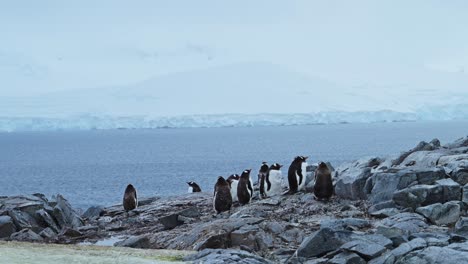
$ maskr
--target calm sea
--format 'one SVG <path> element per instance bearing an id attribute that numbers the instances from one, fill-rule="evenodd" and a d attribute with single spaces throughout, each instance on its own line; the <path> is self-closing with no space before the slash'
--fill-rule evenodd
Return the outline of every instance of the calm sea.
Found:
<path id="1" fill-rule="evenodd" d="M 0 195 L 29 194 L 39 192 L 48 195 L 61 193 L 76 207 L 84 209 L 92 205 L 109 205 L 121 202 L 123 191 L 128 183 L 134 184 L 140 196 L 181 194 L 187 191 L 187 181 L 197 181 L 203 190 L 211 192 L 217 176 L 238 173 L 247 168 L 257 171 L 262 161 L 277 162 L 287 165 L 282 175 L 295 155 L 308 155 L 311 162 L 330 161 L 334 166 L 366 156 L 383 156 L 397 153 L 414 147 L 419 141 L 439 138 L 443 144 L 461 137 L 468 135 L 468 121 L 446 122 L 351 124 L 281 127 L 214 128 L 180 129 L 81 131 L 0 133 Z"/>

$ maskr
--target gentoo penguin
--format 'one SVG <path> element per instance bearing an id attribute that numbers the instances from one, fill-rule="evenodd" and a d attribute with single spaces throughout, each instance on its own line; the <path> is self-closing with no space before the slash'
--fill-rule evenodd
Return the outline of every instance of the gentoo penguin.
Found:
<path id="1" fill-rule="evenodd" d="M 240 176 L 237 174 L 232 174 L 234 175 L 230 175 L 227 180 L 230 185 L 231 194 L 233 202 L 234 202 L 238 201 L 237 192 L 237 187 L 239 182 Z"/>
<path id="2" fill-rule="evenodd" d="M 283 179 L 282 174 L 280 168 L 281 170 L 282 165 L 275 163 L 270 166 L 270 167 L 267 174 L 264 178 L 264 179 L 260 185 L 260 191 L 262 194 L 262 190 L 264 194 L 264 195 L 269 197 L 277 195 L 279 195 L 282 193 Z M 262 189 L 263 186 L 263 190 Z"/>
<path id="3" fill-rule="evenodd" d="M 315 172 L 315 177 L 314 194 L 316 198 L 320 200 L 324 199 L 327 200 L 332 196 L 333 192 L 333 185 L 332 180 L 331 173 L 328 167 L 324 162 L 320 162 Z"/>
<path id="4" fill-rule="evenodd" d="M 308 157 L 300 156 L 296 156 L 298 157 L 295 157 L 288 170 L 288 177 L 289 189 L 288 193 L 292 194 L 297 192 L 303 190 L 305 186 L 305 179 L 304 174 L 305 176 L 307 164 L 306 161 Z"/>
<path id="5" fill-rule="evenodd" d="M 230 210 L 230 209 L 232 205 L 232 198 L 229 185 L 227 181 L 221 176 L 219 176 L 217 181 L 215 185 L 215 189 L 214 193 L 213 204 L 214 209 L 217 213 L 221 213 L 221 212 Z"/>
<path id="6" fill-rule="evenodd" d="M 128 184 L 128 186 L 126 187 L 123 199 L 123 204 L 124 210 L 128 212 L 129 211 L 134 209 L 137 208 L 138 204 L 138 202 L 136 190 L 132 184 Z"/>
<path id="7" fill-rule="evenodd" d="M 267 162 L 262 162 L 262 164 L 259 170 L 257 185 L 261 185 L 260 184 L 262 176 L 263 174 L 266 178 L 266 174 L 268 173 L 269 168 Z"/>
<path id="8" fill-rule="evenodd" d="M 198 184 L 192 181 L 191 182 L 187 182 L 188 186 L 189 184 L 188 193 L 198 192 L 201 192 L 201 189 Z"/>
<path id="9" fill-rule="evenodd" d="M 253 195 L 253 191 L 252 184 L 250 179 L 250 175 L 251 169 L 247 169 L 242 172 L 237 188 L 237 194 L 239 203 L 242 205 L 246 204 L 250 202 Z"/>

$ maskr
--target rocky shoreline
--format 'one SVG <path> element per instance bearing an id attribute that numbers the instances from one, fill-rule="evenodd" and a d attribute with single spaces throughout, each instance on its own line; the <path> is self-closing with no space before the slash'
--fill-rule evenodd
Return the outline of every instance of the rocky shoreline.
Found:
<path id="1" fill-rule="evenodd" d="M 230 212 L 215 214 L 212 205 L 212 193 L 193 193 L 169 197 L 152 197 L 140 200 L 138 209 L 125 213 L 121 205 L 106 207 L 92 207 L 80 216 L 61 195 L 49 198 L 40 194 L 4 197 L 0 197 L 0 240 L 66 244 L 96 244 L 148 249 L 194 250 L 199 252 L 183 258 L 186 262 L 222 263 L 227 261 L 233 263 L 454 263 L 468 263 L 468 136 L 443 146 L 436 138 L 430 142 L 421 142 L 413 149 L 396 156 L 384 158 L 372 157 L 341 165 L 333 171 L 336 195 L 328 202 L 315 201 L 311 192 L 314 167 L 309 165 L 306 180 L 307 192 L 262 199 L 257 197 L 249 204 L 244 206 L 234 205 Z"/>

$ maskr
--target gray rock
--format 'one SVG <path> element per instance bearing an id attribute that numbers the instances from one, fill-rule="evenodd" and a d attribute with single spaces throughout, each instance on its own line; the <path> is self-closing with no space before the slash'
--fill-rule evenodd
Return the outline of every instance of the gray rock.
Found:
<path id="1" fill-rule="evenodd" d="M 224 249 L 205 249 L 201 251 L 192 255 L 186 256 L 183 260 L 193 263 L 213 263 L 217 264 L 228 263 L 239 263 L 246 264 L 250 263 L 255 264 L 267 264 L 271 263 L 270 261 L 258 256 L 243 250 Z"/>
<path id="2" fill-rule="evenodd" d="M 437 166 L 437 163 L 440 158 L 441 157 L 447 154 L 447 151 L 443 150 L 439 151 L 419 151 L 411 153 L 401 164 L 401 165 L 406 166 L 414 166 L 424 168 L 429 168 Z"/>
<path id="3" fill-rule="evenodd" d="M 233 231 L 230 235 L 231 243 L 232 246 L 246 246 L 254 250 L 258 250 L 256 239 L 257 233 L 259 231 L 258 227 L 255 227 L 250 225 L 246 225 L 237 230 Z"/>
<path id="4" fill-rule="evenodd" d="M 66 227 L 62 229 L 62 230 L 59 234 L 59 236 L 64 236 L 74 238 L 79 237 L 83 235 L 80 231 L 79 231 L 72 228 Z"/>
<path id="5" fill-rule="evenodd" d="M 380 234 L 386 237 L 392 241 L 394 247 L 395 246 L 396 247 L 408 241 L 408 233 L 410 232 L 395 227 L 379 226 L 378 225 L 376 234 Z"/>
<path id="6" fill-rule="evenodd" d="M 55 199 L 56 200 L 56 204 L 53 210 L 53 215 L 56 219 L 60 227 L 68 227 L 75 228 L 75 229 L 83 225 L 83 221 L 79 215 L 71 206 L 68 202 L 62 195 L 58 194 Z"/>
<path id="7" fill-rule="evenodd" d="M 172 214 L 165 216 L 159 218 L 159 222 L 166 228 L 164 229 L 172 229 L 178 226 L 183 224 L 184 222 L 179 220 L 178 213 L 174 213 L 176 214 Z"/>
<path id="8" fill-rule="evenodd" d="M 55 221 L 50 214 L 45 211 L 44 209 L 41 209 L 35 212 L 35 218 L 40 226 L 44 228 L 50 227 L 54 232 L 58 233 L 60 230 L 60 229 Z"/>
<path id="9" fill-rule="evenodd" d="M 150 239 L 148 235 L 141 235 L 139 236 L 133 236 L 121 241 L 115 243 L 114 246 L 122 247 L 139 248 L 146 249 L 151 248 Z"/>
<path id="10" fill-rule="evenodd" d="M 348 242 L 341 246 L 341 250 L 342 249 L 356 253 L 365 259 L 368 260 L 372 259 L 380 255 L 387 250 L 386 249 L 386 248 L 373 242 L 360 240 L 354 240 L 356 241 L 352 241 Z"/>
<path id="11" fill-rule="evenodd" d="M 467 263 L 467 253 L 465 252 L 454 250 L 450 248 L 446 247 L 436 247 L 432 246 L 421 250 L 412 252 L 405 256 L 395 263 L 457 263 Z"/>
<path id="12" fill-rule="evenodd" d="M 401 211 L 395 208 L 385 208 L 371 213 L 369 214 L 372 216 L 378 218 L 384 218 L 392 216 L 397 214 Z"/>
<path id="13" fill-rule="evenodd" d="M 183 210 L 179 212 L 179 215 L 182 216 L 190 218 L 195 218 L 200 216 L 200 210 L 195 206 L 188 208 Z"/>
<path id="14" fill-rule="evenodd" d="M 445 147 L 451 149 L 463 147 L 467 147 L 468 145 L 468 136 L 462 138 L 460 138 L 453 142 L 445 145 Z"/>
<path id="15" fill-rule="evenodd" d="M 392 227 L 397 228 L 404 231 L 408 234 L 417 233 L 428 226 L 425 218 L 419 214 L 413 213 L 399 213 L 399 214 L 386 218 L 381 221 L 381 225 L 388 227 Z"/>
<path id="16" fill-rule="evenodd" d="M 450 245 L 446 247 L 452 249 L 459 251 L 468 252 L 468 242 L 465 242 L 461 243 L 456 243 L 450 244 Z"/>
<path id="17" fill-rule="evenodd" d="M 455 225 L 454 230 L 455 233 L 461 235 L 468 237 L 468 217 L 461 217 L 457 222 Z"/>
<path id="18" fill-rule="evenodd" d="M 465 184 L 463 188 L 462 202 L 463 202 L 465 206 L 468 206 L 468 184 Z"/>
<path id="19" fill-rule="evenodd" d="M 452 172 L 450 175 L 450 176 L 453 180 L 461 185 L 463 185 L 468 184 L 468 167 L 459 167 L 452 171 Z M 467 162 L 468 164 L 468 159 Z"/>
<path id="20" fill-rule="evenodd" d="M 419 151 L 431 151 L 439 147 L 430 143 L 424 142 L 426 141 L 421 141 L 416 147 L 408 151 L 403 153 L 396 159 L 392 161 L 392 165 L 395 166 L 397 166 L 403 163 L 404 160 L 413 153 Z"/>
<path id="21" fill-rule="evenodd" d="M 371 225 L 370 221 L 364 219 L 354 218 L 346 218 L 342 219 L 326 219 L 321 221 L 320 224 L 321 228 L 327 228 L 331 229 L 335 231 L 340 230 L 348 230 L 352 231 L 353 230 L 367 228 L 371 227 Z"/>
<path id="22" fill-rule="evenodd" d="M 424 206 L 436 203 L 444 203 L 450 201 L 461 201 L 461 188 L 459 184 L 450 179 L 444 179 L 442 180 L 438 180 L 435 185 L 417 185 L 395 192 L 393 196 L 393 199 L 395 203 L 403 207 L 416 209 L 417 207 Z"/>
<path id="23" fill-rule="evenodd" d="M 390 252 L 397 259 L 399 259 L 410 252 L 416 250 L 421 249 L 427 247 L 427 243 L 424 239 L 420 238 L 416 238 L 406 243 L 404 243 L 399 246 Z"/>
<path id="24" fill-rule="evenodd" d="M 324 228 L 317 231 L 310 236 L 304 239 L 304 240 L 299 247 L 296 252 L 297 256 L 306 258 L 317 257 L 329 252 L 337 249 L 347 242 L 352 241 L 352 232 L 346 231 L 334 231 L 328 228 Z"/>
<path id="25" fill-rule="evenodd" d="M 40 236 L 45 239 L 50 240 L 55 239 L 57 237 L 57 233 L 55 232 L 54 231 L 54 230 L 49 227 L 46 228 L 39 233 Z"/>
<path id="26" fill-rule="evenodd" d="M 411 235 L 410 238 L 412 239 L 417 238 L 421 238 L 425 240 L 427 244 L 427 246 L 445 246 L 449 245 L 450 237 L 450 236 L 444 233 L 424 232 L 420 232 L 422 233 L 416 233 Z"/>
<path id="27" fill-rule="evenodd" d="M 18 230 L 27 229 L 31 229 L 36 232 L 38 232 L 43 229 L 38 225 L 38 224 L 34 217 L 33 217 L 27 213 L 19 210 L 14 209 L 10 211 L 9 210 L 9 215 L 13 220 Z"/>
<path id="28" fill-rule="evenodd" d="M 365 188 L 366 183 L 369 177 L 372 175 L 371 170 L 374 167 L 378 166 L 382 161 L 381 159 L 377 158 L 372 158 L 370 159 L 362 159 L 350 164 L 345 164 L 339 167 L 336 172 L 336 177 L 337 179 L 335 188 L 335 192 L 338 197 L 346 199 L 354 200 L 367 199 L 368 192 Z"/>
<path id="29" fill-rule="evenodd" d="M 0 216 L 0 238 L 10 237 L 11 235 L 17 231 L 15 224 L 13 223 L 13 219 L 9 216 Z"/>
<path id="30" fill-rule="evenodd" d="M 368 212 L 371 213 L 384 209 L 391 208 L 395 208 L 396 206 L 396 204 L 392 201 L 394 200 L 388 200 L 390 201 L 386 201 L 378 203 L 372 205 L 368 208 Z"/>
<path id="31" fill-rule="evenodd" d="M 423 207 L 416 208 L 416 212 L 424 216 L 428 219 L 433 223 L 439 225 L 443 225 L 452 224 L 458 221 L 460 214 L 460 210 L 461 208 L 459 202 L 451 201 L 443 204 L 439 203 L 430 205 Z"/>
<path id="32" fill-rule="evenodd" d="M 375 173 L 370 179 L 372 185 L 369 197 L 370 201 L 374 204 L 392 200 L 396 191 L 404 189 L 413 184 L 434 184 L 438 180 L 445 178 L 445 171 L 441 168 L 407 168 L 403 169 L 395 169 L 384 172 Z"/>
<path id="33" fill-rule="evenodd" d="M 85 218 L 89 219 L 91 218 L 95 218 L 99 217 L 104 210 L 104 207 L 102 206 L 91 206 L 83 213 L 82 217 Z"/>
<path id="34" fill-rule="evenodd" d="M 326 261 L 322 263 L 339 264 L 365 264 L 366 262 L 365 260 L 358 255 L 354 253 L 350 252 L 342 252 L 335 256 L 331 259 L 327 261 Z"/>
<path id="35" fill-rule="evenodd" d="M 43 238 L 36 233 L 29 229 L 24 229 L 20 231 L 12 234 L 10 237 L 10 239 L 16 241 L 35 242 L 42 242 L 43 240 Z"/>

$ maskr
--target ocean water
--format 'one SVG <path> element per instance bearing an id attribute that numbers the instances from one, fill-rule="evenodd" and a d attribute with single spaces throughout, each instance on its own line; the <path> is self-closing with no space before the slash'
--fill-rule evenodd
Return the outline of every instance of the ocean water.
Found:
<path id="1" fill-rule="evenodd" d="M 287 173 L 287 168 L 295 155 L 308 155 L 311 163 L 319 161 L 330 161 L 334 166 L 366 156 L 383 156 L 399 153 L 415 146 L 421 140 L 429 141 L 434 138 L 439 138 L 443 144 L 468 135 L 468 121 L 451 121 L 449 122 L 417 122 L 321 125 L 309 126 L 175 129 L 131 130 L 109 130 L 0 133 L 0 195 L 30 194 L 39 192 L 48 195 L 61 193 L 76 207 L 83 209 L 93 205 L 109 205 L 120 203 L 127 183 L 134 184 L 140 197 L 155 195 L 161 196 L 185 193 L 188 188 L 187 181 L 196 181 L 201 187 L 203 191 L 212 192 L 217 177 L 238 173 L 247 168 L 253 168 L 253 179 L 262 161 L 284 163 L 283 175 Z"/>

